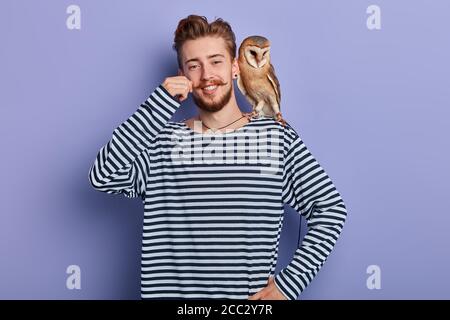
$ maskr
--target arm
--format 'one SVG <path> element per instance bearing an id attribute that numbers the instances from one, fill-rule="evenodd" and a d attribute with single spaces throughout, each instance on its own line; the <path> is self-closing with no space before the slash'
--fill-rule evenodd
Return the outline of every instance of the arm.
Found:
<path id="1" fill-rule="evenodd" d="M 318 272 L 331 252 L 340 234 L 346 219 L 347 211 L 344 203 L 339 193 L 331 180 L 319 163 L 309 151 L 301 139 L 292 127 L 288 126 L 286 130 L 283 184 L 283 202 L 289 205 L 307 219 L 308 230 L 302 243 L 295 253 L 293 259 L 288 266 L 279 272 L 274 278 L 277 288 L 289 299 L 296 299 Z"/>
<path id="2" fill-rule="evenodd" d="M 111 140 L 104 146 L 100 149 L 94 163 L 89 171 L 89 179 L 92 186 L 96 189 L 100 191 L 112 194 L 116 194 L 121 193 L 130 198 L 142 196 L 145 191 L 145 179 L 148 166 L 148 161 L 145 155 L 145 150 L 151 146 L 153 140 L 178 108 L 180 104 L 164 87 L 163 85 L 159 85 L 150 95 L 129 118 L 114 130 Z"/>

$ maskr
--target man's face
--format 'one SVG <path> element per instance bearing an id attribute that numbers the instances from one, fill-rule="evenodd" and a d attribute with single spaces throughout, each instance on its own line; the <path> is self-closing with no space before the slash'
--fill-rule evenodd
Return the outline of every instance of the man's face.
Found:
<path id="1" fill-rule="evenodd" d="M 193 91 L 192 93 L 194 101 L 198 107 L 206 111 L 215 112 L 223 108 L 230 100 L 234 91 L 232 79 L 233 74 L 238 73 L 238 65 L 236 59 L 231 62 L 231 57 L 226 48 L 225 41 L 219 37 L 204 37 L 194 40 L 189 40 L 184 43 L 181 51 L 182 67 L 180 74 L 185 76 L 193 82 Z"/>

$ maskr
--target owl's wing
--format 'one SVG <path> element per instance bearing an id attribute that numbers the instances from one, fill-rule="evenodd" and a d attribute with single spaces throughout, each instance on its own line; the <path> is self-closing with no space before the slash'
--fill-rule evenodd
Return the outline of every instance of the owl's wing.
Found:
<path id="1" fill-rule="evenodd" d="M 274 68 L 272 64 L 270 64 L 269 72 L 267 75 L 268 78 L 276 94 L 277 102 L 279 106 L 280 104 L 281 96 L 280 85 L 278 80 L 275 74 L 275 72 Z"/>
<path id="2" fill-rule="evenodd" d="M 238 75 L 237 80 L 237 85 L 242 94 L 245 96 L 247 95 L 245 88 L 242 82 L 242 80 L 240 76 L 241 75 Z"/>

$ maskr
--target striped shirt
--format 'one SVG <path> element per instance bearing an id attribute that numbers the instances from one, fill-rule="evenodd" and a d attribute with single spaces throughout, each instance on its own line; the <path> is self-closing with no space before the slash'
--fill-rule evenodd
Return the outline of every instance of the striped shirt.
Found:
<path id="1" fill-rule="evenodd" d="M 114 130 L 110 141 L 101 148 L 89 172 L 89 181 L 96 190 L 112 194 L 122 194 L 129 198 L 141 197 L 144 205 L 144 213 L 141 261 L 141 298 L 192 298 L 246 299 L 266 286 L 269 276 L 274 276 L 276 287 L 289 299 L 296 299 L 316 275 L 332 250 L 343 228 L 347 212 L 343 200 L 328 175 L 309 151 L 295 130 L 288 124 L 284 127 L 270 117 L 252 118 L 247 124 L 235 130 L 219 133 L 201 133 L 182 122 L 169 121 L 181 104 L 160 84 L 131 116 Z M 307 220 L 308 231 L 289 264 L 275 275 L 279 242 L 285 204 L 290 206 Z"/>

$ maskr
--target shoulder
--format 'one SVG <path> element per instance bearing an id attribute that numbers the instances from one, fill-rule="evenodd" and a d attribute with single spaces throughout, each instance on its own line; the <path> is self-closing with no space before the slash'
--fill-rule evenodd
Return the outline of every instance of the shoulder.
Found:
<path id="1" fill-rule="evenodd" d="M 275 130 L 280 133 L 280 134 L 289 144 L 296 140 L 301 140 L 299 135 L 296 129 L 287 121 L 285 126 L 271 117 L 265 116 L 263 117 L 255 118 L 254 122 L 255 124 L 255 128 L 258 128 L 270 130 Z"/>
<path id="2" fill-rule="evenodd" d="M 281 134 L 283 133 L 283 125 L 275 120 L 273 117 L 265 116 L 259 116 L 261 117 L 256 117 L 252 118 L 251 123 L 251 128 L 257 130 L 263 131 L 278 132 Z"/>

